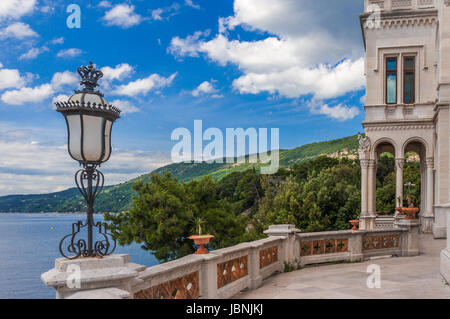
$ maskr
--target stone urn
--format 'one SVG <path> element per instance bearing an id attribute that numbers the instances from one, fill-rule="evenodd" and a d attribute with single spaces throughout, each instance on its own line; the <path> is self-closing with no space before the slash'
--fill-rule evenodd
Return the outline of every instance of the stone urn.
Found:
<path id="1" fill-rule="evenodd" d="M 194 236 L 190 236 L 189 239 L 193 240 L 196 245 L 200 245 L 200 246 L 195 253 L 196 254 L 208 254 L 209 252 L 209 250 L 204 246 L 209 243 L 212 238 L 214 238 L 214 236 L 210 235 L 192 235 Z"/>
<path id="2" fill-rule="evenodd" d="M 351 230 L 353 231 L 357 231 L 358 230 L 358 226 L 360 221 L 358 220 L 351 220 L 349 221 L 352 226 L 353 226 Z"/>
<path id="3" fill-rule="evenodd" d="M 399 214 L 396 215 L 405 215 L 405 212 L 403 211 L 404 207 L 398 207 L 396 209 L 395 207 L 395 211 Z"/>
<path id="4" fill-rule="evenodd" d="M 419 208 L 415 207 L 413 206 L 415 205 L 411 205 L 411 206 L 407 208 L 403 208 L 402 211 L 407 215 L 405 219 L 406 220 L 416 220 L 417 218 L 417 213 L 419 212 Z"/>

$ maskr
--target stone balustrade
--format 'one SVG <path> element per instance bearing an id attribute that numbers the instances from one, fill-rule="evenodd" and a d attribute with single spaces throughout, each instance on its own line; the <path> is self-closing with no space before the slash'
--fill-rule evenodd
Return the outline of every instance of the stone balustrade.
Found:
<path id="1" fill-rule="evenodd" d="M 373 257 L 390 255 L 401 256 L 418 255 L 418 235 L 419 221 L 400 220 L 394 229 L 387 229 L 356 231 L 339 231 L 308 233 L 301 233 L 292 225 L 273 225 L 265 232 L 269 238 L 212 251 L 205 255 L 191 255 L 172 261 L 147 268 L 131 263 L 128 255 L 114 255 L 101 258 L 83 258 L 75 260 L 56 259 L 55 268 L 45 273 L 41 277 L 46 284 L 55 288 L 59 298 L 105 298 L 166 299 L 229 298 L 246 289 L 255 289 L 261 286 L 266 278 L 284 270 L 286 265 L 293 267 L 343 261 L 356 262 Z M 70 269 L 74 264 L 80 272 L 79 285 L 72 285 L 76 280 L 75 273 Z"/>
<path id="2" fill-rule="evenodd" d="M 382 11 L 410 10 L 429 9 L 437 8 L 437 0 L 365 0 L 365 12 L 373 12 L 373 5 L 377 6 Z"/>

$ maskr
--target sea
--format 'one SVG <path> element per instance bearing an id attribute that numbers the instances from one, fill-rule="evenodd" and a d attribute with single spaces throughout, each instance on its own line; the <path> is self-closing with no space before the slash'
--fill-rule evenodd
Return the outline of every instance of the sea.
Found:
<path id="1" fill-rule="evenodd" d="M 59 251 L 59 243 L 62 237 L 71 232 L 73 223 L 86 218 L 86 214 L 32 213 L 0 213 L 0 299 L 22 299 L 54 299 L 56 295 L 54 288 L 46 286 L 40 279 L 40 275 L 54 267 L 55 258 L 61 257 Z M 115 253 L 131 255 L 131 261 L 149 267 L 159 263 L 150 251 L 143 250 L 139 244 L 134 244 L 127 246 L 117 246 Z M 94 217 L 96 221 L 103 221 L 103 216 L 99 214 Z"/>

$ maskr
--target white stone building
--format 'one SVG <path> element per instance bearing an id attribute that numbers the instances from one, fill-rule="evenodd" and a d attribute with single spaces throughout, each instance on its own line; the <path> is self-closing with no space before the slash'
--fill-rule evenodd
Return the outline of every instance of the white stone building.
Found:
<path id="1" fill-rule="evenodd" d="M 365 109 L 366 115 L 363 125 L 367 137 L 361 138 L 360 156 L 362 171 L 362 200 L 361 229 L 375 229 L 376 209 L 376 179 L 377 161 L 381 153 L 390 152 L 395 156 L 396 176 L 396 198 L 397 206 L 403 202 L 403 169 L 405 161 L 405 152 L 414 151 L 419 154 L 421 163 L 422 197 L 420 211 L 421 231 L 433 233 L 436 239 L 446 237 L 445 205 L 450 202 L 450 143 L 449 139 L 450 71 L 450 0 L 365 0 L 365 13 L 360 16 L 361 24 L 366 52 L 366 63 L 365 67 L 367 86 Z"/>

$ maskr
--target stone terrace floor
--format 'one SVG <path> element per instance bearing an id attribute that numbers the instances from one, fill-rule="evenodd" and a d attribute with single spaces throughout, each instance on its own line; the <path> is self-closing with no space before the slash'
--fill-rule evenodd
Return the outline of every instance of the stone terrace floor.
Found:
<path id="1" fill-rule="evenodd" d="M 307 267 L 296 272 L 278 274 L 265 280 L 262 287 L 252 291 L 243 292 L 234 298 L 253 299 L 374 299 L 385 298 L 389 299 L 442 298 L 450 299 L 450 287 L 443 280 L 439 273 L 440 261 L 440 252 L 446 245 L 446 240 L 435 240 L 429 235 L 420 235 L 419 256 L 413 257 L 402 257 L 374 259 L 358 263 L 331 264 L 322 266 Z M 373 263 L 381 267 L 381 289 L 368 289 L 366 282 L 369 275 L 366 268 Z"/>

